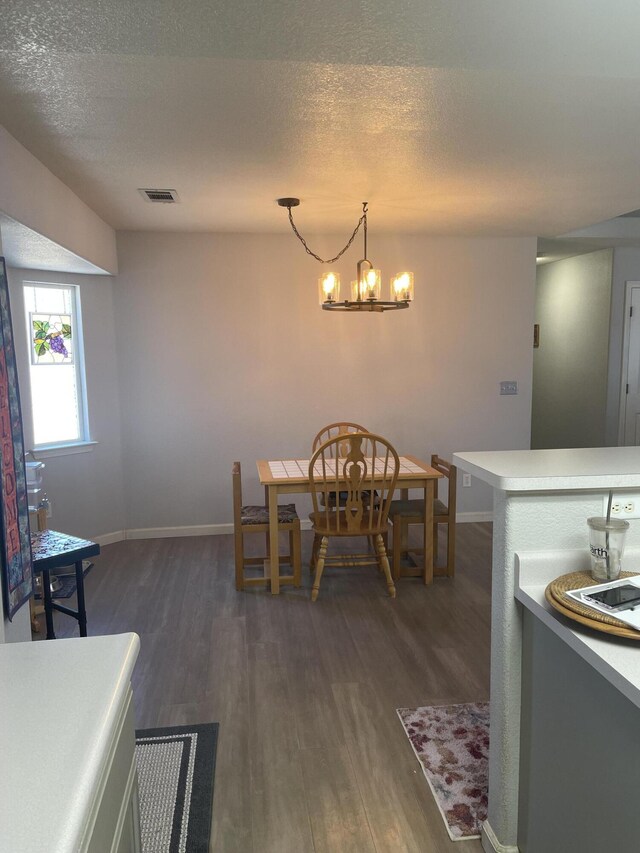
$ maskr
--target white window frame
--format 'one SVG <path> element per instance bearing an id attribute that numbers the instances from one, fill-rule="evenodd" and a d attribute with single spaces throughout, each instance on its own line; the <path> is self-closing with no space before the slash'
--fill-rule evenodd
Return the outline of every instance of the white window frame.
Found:
<path id="1" fill-rule="evenodd" d="M 62 282 L 46 282 L 34 280 L 23 280 L 22 300 L 27 332 L 29 391 L 29 399 L 31 411 L 31 432 L 34 443 L 33 450 L 37 452 L 38 458 L 86 452 L 92 449 L 97 442 L 91 440 L 88 408 L 81 298 L 79 285 Z M 35 444 L 35 433 L 34 410 L 31 382 L 31 361 L 32 331 L 29 324 L 29 312 L 25 310 L 25 288 L 62 288 L 70 291 L 72 300 L 72 320 L 74 324 L 74 362 L 76 378 L 76 395 L 78 402 L 78 416 L 80 432 L 80 438 L 44 444 Z"/>

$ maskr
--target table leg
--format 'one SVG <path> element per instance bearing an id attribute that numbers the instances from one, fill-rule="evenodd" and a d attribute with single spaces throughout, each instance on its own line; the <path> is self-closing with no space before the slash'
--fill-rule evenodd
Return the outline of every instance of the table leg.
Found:
<path id="1" fill-rule="evenodd" d="M 82 560 L 75 563 L 76 584 L 76 588 L 79 628 L 81 637 L 87 637 L 87 626 L 86 611 L 84 591 L 84 577 Z"/>
<path id="2" fill-rule="evenodd" d="M 426 482 L 425 493 L 424 542 L 424 560 L 423 577 L 425 585 L 430 585 L 433 581 L 434 565 L 433 540 L 433 508 L 435 492 L 434 484 L 434 480 L 431 479 Z"/>
<path id="3" fill-rule="evenodd" d="M 50 573 L 48 569 L 42 569 L 42 586 L 44 603 L 46 626 L 46 639 L 56 639 L 53 622 L 53 611 L 51 591 Z"/>
<path id="4" fill-rule="evenodd" d="M 269 559 L 270 551 L 270 533 L 268 530 L 265 536 L 265 551 L 267 559 Z M 264 504 L 267 508 L 269 505 L 269 490 L 266 485 L 264 488 Z M 265 574 L 266 577 L 266 571 Z"/>
<path id="5" fill-rule="evenodd" d="M 278 534 L 278 494 L 276 486 L 269 486 L 269 538 L 270 544 L 269 553 L 271 576 L 271 593 L 275 595 L 279 594 L 280 590 L 279 557 Z"/>

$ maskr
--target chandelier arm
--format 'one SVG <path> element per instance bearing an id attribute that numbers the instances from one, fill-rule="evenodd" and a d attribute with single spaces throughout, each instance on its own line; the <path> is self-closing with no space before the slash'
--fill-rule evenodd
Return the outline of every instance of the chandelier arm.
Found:
<path id="1" fill-rule="evenodd" d="M 347 243 L 341 251 L 334 257 L 330 259 L 324 259 L 311 250 L 303 236 L 299 232 L 294 222 L 291 209 L 291 206 L 287 206 L 289 219 L 293 232 L 303 245 L 307 253 L 321 263 L 328 264 L 336 262 L 347 250 L 351 245 L 357 234 L 364 222 L 365 238 L 365 246 L 366 244 L 366 230 L 367 212 L 366 203 L 362 203 L 364 211 Z"/>

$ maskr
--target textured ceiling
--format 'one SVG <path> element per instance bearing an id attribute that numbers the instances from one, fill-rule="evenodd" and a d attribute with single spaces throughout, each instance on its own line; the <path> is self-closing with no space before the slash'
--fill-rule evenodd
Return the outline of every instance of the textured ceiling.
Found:
<path id="1" fill-rule="evenodd" d="M 541 0 L 535 3 L 408 0 L 308 0 L 196 2 L 165 0 L 102 0 L 95 2 L 3 0 L 0 27 L 0 123 L 106 220 L 117 229 L 269 231 L 287 229 L 286 212 L 274 205 L 277 196 L 296 195 L 304 199 L 295 216 L 302 230 L 349 230 L 357 221 L 362 201 L 369 200 L 371 228 L 448 234 L 558 235 L 640 207 L 640 56 L 636 37 L 640 29 L 640 5 L 634 0 Z M 138 187 L 175 187 L 182 201 L 175 205 L 150 205 L 137 194 Z"/>

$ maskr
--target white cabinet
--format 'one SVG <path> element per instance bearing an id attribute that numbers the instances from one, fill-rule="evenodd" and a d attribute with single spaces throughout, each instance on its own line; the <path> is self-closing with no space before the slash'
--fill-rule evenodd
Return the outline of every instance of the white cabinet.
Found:
<path id="1" fill-rule="evenodd" d="M 136 771 L 134 754 L 135 738 L 130 678 L 139 650 L 139 639 L 134 633 L 110 636 L 0 645 L 0 852 L 10 853 L 140 853 Z"/>

